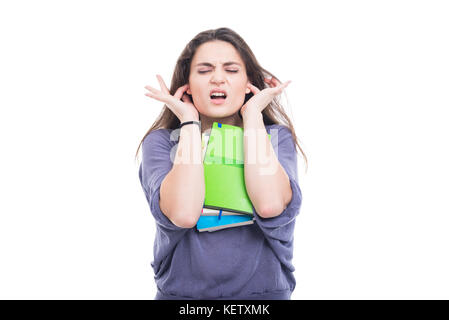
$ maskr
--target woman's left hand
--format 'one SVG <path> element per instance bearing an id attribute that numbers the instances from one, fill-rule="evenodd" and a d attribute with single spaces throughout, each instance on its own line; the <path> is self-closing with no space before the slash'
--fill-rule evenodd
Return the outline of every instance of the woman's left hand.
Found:
<path id="1" fill-rule="evenodd" d="M 241 111 L 242 117 L 247 110 L 262 112 L 264 108 L 290 84 L 291 80 L 281 84 L 278 80 L 273 77 L 270 79 L 266 78 L 263 80 L 271 86 L 262 90 L 259 89 L 255 86 L 250 83 L 247 84 L 252 93 L 253 92 L 254 96 L 250 99 L 242 106 Z"/>

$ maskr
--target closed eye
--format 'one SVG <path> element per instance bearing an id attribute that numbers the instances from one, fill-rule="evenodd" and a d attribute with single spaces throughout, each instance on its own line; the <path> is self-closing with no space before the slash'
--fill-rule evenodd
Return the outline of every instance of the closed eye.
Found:
<path id="1" fill-rule="evenodd" d="M 237 73 L 239 71 L 237 70 L 226 70 L 226 71 L 234 73 Z M 211 70 L 206 70 L 208 71 L 197 71 L 201 74 L 206 73 L 210 71 Z"/>

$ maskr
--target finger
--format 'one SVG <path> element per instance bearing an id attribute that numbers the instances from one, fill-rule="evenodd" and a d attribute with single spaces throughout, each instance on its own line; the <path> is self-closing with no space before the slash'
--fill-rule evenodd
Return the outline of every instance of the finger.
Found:
<path id="1" fill-rule="evenodd" d="M 264 81 L 270 86 L 268 87 L 273 87 L 276 85 L 272 82 L 272 78 L 265 78 Z"/>
<path id="2" fill-rule="evenodd" d="M 250 83 L 248 83 L 248 86 L 253 93 L 256 94 L 261 91 L 260 90 L 260 89 Z"/>
<path id="3" fill-rule="evenodd" d="M 287 86 L 293 81 L 289 80 L 283 84 L 283 89 L 287 87 Z"/>
<path id="4" fill-rule="evenodd" d="M 150 93 L 145 93 L 145 96 L 147 96 L 154 99 L 159 101 L 162 102 L 166 102 L 164 101 L 157 95 Z"/>
<path id="5" fill-rule="evenodd" d="M 149 90 L 149 92 L 146 92 L 145 95 L 149 97 L 157 100 L 162 102 L 166 102 L 166 99 L 164 99 L 164 95 L 158 90 L 153 88 L 150 86 L 145 86 L 145 89 Z"/>
<path id="6" fill-rule="evenodd" d="M 165 94 L 169 94 L 169 90 L 165 84 L 165 83 L 162 78 L 158 73 L 156 76 L 160 85 L 162 92 L 167 93 Z"/>
<path id="7" fill-rule="evenodd" d="M 181 99 L 188 87 L 188 84 L 186 84 L 178 88 L 174 95 L 173 95 L 177 100 Z"/>
<path id="8" fill-rule="evenodd" d="M 276 87 L 278 95 L 279 94 L 291 83 L 291 80 L 290 80 L 288 81 L 284 83 L 283 83 L 277 87 Z"/>
<path id="9" fill-rule="evenodd" d="M 277 78 L 273 77 L 272 78 L 271 80 L 272 82 L 275 87 L 280 85 L 281 84 L 279 80 Z"/>
<path id="10" fill-rule="evenodd" d="M 156 94 L 160 93 L 160 91 L 148 85 L 144 87 L 146 89 L 150 91 L 151 93 Z"/>
<path id="11" fill-rule="evenodd" d="M 182 98 L 182 102 L 183 101 L 187 103 L 192 103 L 191 99 L 190 98 L 187 94 L 183 94 Z"/>
<path id="12" fill-rule="evenodd" d="M 283 89 L 290 84 L 291 80 L 288 81 L 284 83 L 282 83 L 277 79 L 275 79 L 274 82 L 277 88 L 278 87 Z"/>

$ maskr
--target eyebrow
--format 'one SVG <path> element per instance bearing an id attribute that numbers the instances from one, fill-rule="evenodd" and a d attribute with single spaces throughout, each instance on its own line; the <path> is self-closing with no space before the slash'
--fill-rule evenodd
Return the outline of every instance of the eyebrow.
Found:
<path id="1" fill-rule="evenodd" d="M 206 62 L 202 62 L 195 65 L 196 66 L 207 66 L 212 67 L 214 66 L 210 63 Z M 241 64 L 237 62 L 230 61 L 228 62 L 223 63 L 223 66 L 227 66 L 229 65 L 236 64 L 240 66 L 241 66 Z"/>

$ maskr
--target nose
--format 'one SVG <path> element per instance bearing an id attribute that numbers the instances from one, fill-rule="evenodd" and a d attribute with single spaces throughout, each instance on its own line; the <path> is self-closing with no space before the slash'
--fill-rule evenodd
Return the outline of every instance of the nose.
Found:
<path id="1" fill-rule="evenodd" d="M 225 77 L 223 72 L 221 70 L 217 70 L 212 73 L 211 80 L 212 83 L 223 83 L 225 81 Z"/>

